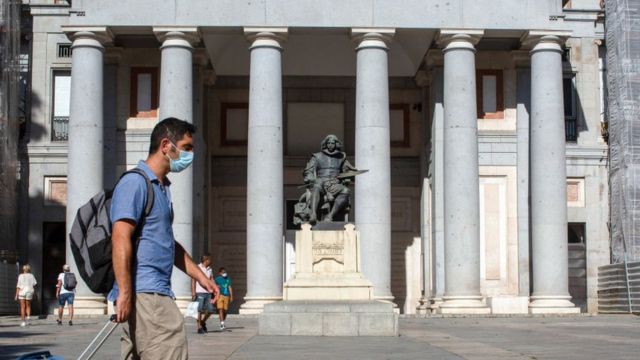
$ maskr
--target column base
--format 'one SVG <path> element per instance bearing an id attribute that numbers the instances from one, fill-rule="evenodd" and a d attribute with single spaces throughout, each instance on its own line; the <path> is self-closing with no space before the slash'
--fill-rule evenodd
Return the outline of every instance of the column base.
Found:
<path id="1" fill-rule="evenodd" d="M 444 296 L 443 298 L 444 302 L 440 306 L 437 311 L 438 314 L 478 314 L 483 315 L 491 313 L 491 309 L 483 302 L 481 296 Z"/>
<path id="2" fill-rule="evenodd" d="M 374 292 L 374 300 L 377 301 L 384 303 L 388 303 L 392 305 L 393 307 L 394 313 L 399 314 L 400 310 L 397 304 L 394 302 L 395 298 L 394 296 L 390 294 L 388 295 L 376 296 Z"/>
<path id="3" fill-rule="evenodd" d="M 530 300 L 529 309 L 529 314 L 576 314 L 580 313 L 580 308 L 576 307 L 570 300 L 571 296 L 556 296 L 550 295 L 548 296 L 543 295 L 539 296 L 531 296 Z"/>
<path id="4" fill-rule="evenodd" d="M 261 296 L 251 297 L 248 296 L 244 298 L 245 302 L 240 306 L 239 313 L 242 315 L 252 315 L 261 314 L 264 310 L 264 306 L 267 304 L 279 301 L 282 301 L 282 297 L 259 297 Z"/>
<path id="5" fill-rule="evenodd" d="M 97 295 L 89 296 L 83 296 L 75 295 L 73 307 L 74 309 L 74 315 L 107 315 L 107 306 L 106 297 Z"/>
<path id="6" fill-rule="evenodd" d="M 432 312 L 433 313 L 437 313 L 438 310 L 443 303 L 444 301 L 442 297 L 434 297 L 430 299 L 431 301 L 430 307 Z"/>
<path id="7" fill-rule="evenodd" d="M 421 297 L 419 301 L 419 305 L 416 308 L 416 314 L 423 315 L 431 314 L 431 303 L 429 298 L 427 297 Z"/>

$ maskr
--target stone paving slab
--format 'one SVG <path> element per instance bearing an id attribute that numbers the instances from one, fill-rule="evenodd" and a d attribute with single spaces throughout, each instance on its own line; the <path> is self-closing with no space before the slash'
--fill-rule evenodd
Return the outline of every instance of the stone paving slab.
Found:
<path id="1" fill-rule="evenodd" d="M 524 317 L 416 318 L 404 317 L 400 319 L 400 335 L 396 337 L 355 337 L 257 336 L 258 322 L 256 317 L 231 316 L 226 322 L 230 331 L 219 332 L 213 331 L 203 336 L 195 334 L 195 322 L 191 319 L 187 319 L 190 359 L 275 359 L 279 360 L 296 359 L 469 359 L 473 360 L 498 359 L 574 359 L 578 360 L 601 359 L 638 359 L 640 352 L 640 317 L 629 315 L 602 315 L 590 317 Z M 52 316 L 47 319 L 34 320 L 30 326 L 21 329 L 18 317 L 0 317 L 0 359 L 13 359 L 26 352 L 47 350 L 66 359 L 75 359 L 105 323 L 106 317 L 77 318 L 72 326 L 57 326 Z M 94 359 L 118 359 L 120 329 L 117 328 Z M 209 327 L 212 331 L 217 325 L 217 320 L 209 320 Z"/>

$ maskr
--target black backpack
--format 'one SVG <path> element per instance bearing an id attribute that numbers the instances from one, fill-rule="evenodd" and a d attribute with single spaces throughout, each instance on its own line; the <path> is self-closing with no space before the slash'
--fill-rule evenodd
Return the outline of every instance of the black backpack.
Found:
<path id="1" fill-rule="evenodd" d="M 107 293 L 112 289 L 115 278 L 112 262 L 112 251 L 110 211 L 113 190 L 105 190 L 97 194 L 78 209 L 76 216 L 69 235 L 70 239 L 70 246 L 80 275 L 91 291 L 95 293 Z M 134 173 L 144 177 L 147 187 L 147 197 L 142 220 L 137 223 L 134 237 L 138 242 L 144 221 L 153 208 L 154 198 L 153 187 L 150 180 L 144 171 L 139 168 L 135 168 L 122 174 L 121 179 L 127 174 Z"/>
<path id="2" fill-rule="evenodd" d="M 77 284 L 77 281 L 74 273 L 66 272 L 63 276 L 63 285 L 64 289 L 68 291 L 72 291 L 76 288 Z"/>

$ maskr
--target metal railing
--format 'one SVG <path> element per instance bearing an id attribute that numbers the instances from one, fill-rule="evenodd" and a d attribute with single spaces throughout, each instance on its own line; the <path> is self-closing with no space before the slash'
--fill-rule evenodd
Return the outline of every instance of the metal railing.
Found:
<path id="1" fill-rule="evenodd" d="M 52 133 L 51 140 L 54 141 L 68 141 L 68 130 L 69 116 L 54 116 L 52 120 L 52 130 L 51 135 Z"/>
<path id="2" fill-rule="evenodd" d="M 577 119 L 573 118 L 565 118 L 565 133 L 566 141 L 569 142 L 576 142 L 577 140 Z"/>

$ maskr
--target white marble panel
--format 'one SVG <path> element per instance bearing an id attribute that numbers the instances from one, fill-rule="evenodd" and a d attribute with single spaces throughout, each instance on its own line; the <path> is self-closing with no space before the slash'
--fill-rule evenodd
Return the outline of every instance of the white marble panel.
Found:
<path id="1" fill-rule="evenodd" d="M 516 168 L 509 166 L 480 166 L 480 264 L 481 288 L 482 294 L 486 296 L 509 295 L 517 295 L 518 288 L 517 219 L 516 178 Z"/>

